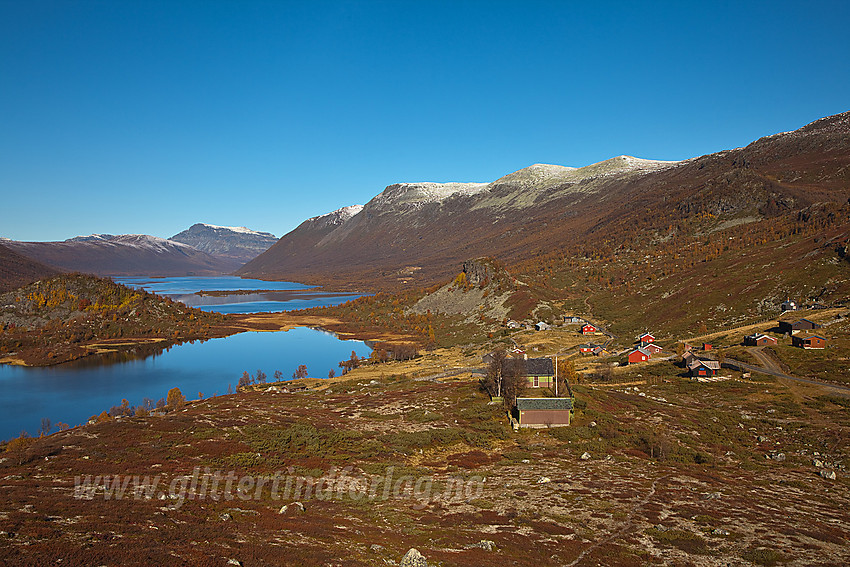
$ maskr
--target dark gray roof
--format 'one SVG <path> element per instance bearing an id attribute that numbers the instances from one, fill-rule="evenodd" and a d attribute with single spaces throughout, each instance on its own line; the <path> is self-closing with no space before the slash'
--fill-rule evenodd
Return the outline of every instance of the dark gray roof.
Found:
<path id="1" fill-rule="evenodd" d="M 526 359 L 520 358 L 507 358 L 503 363 L 503 371 L 510 372 L 513 368 L 517 368 L 516 373 L 521 376 L 554 376 L 554 368 L 552 359 L 544 357 L 539 358 L 530 358 Z"/>
<path id="2" fill-rule="evenodd" d="M 530 358 L 525 360 L 526 366 L 526 375 L 531 376 L 554 376 L 554 368 L 552 359 L 543 357 L 541 358 Z"/>
<path id="3" fill-rule="evenodd" d="M 569 410 L 573 408 L 572 398 L 517 398 L 517 409 L 521 411 L 526 410 Z"/>

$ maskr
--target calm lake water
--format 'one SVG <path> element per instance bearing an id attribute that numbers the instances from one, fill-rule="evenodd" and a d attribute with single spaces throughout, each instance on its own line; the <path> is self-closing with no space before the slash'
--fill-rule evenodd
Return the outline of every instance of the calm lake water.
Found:
<path id="1" fill-rule="evenodd" d="M 166 278 L 116 277 L 114 280 L 130 287 L 141 288 L 206 311 L 215 311 L 221 313 L 277 312 L 329 305 L 337 305 L 361 296 L 357 294 L 330 294 L 326 292 L 309 292 L 312 286 L 291 282 L 272 282 L 227 276 L 215 277 L 172 277 Z M 255 291 L 255 293 L 243 293 L 221 296 L 196 295 L 200 291 Z"/>
<path id="2" fill-rule="evenodd" d="M 290 379 L 298 365 L 305 364 L 311 377 L 326 378 L 330 369 L 340 374 L 338 362 L 349 358 L 353 350 L 360 356 L 368 356 L 370 350 L 362 341 L 341 341 L 332 334 L 305 328 L 297 328 L 286 332 L 253 332 L 174 346 L 157 354 L 138 353 L 137 358 L 125 356 L 120 360 L 96 357 L 50 367 L 28 368 L 0 365 L 0 440 L 15 437 L 23 430 L 36 436 L 43 417 L 74 426 L 126 399 L 133 405 L 140 405 L 145 397 L 155 401 L 165 396 L 170 388 L 179 387 L 187 399 L 196 399 L 200 391 L 206 397 L 226 394 L 229 384 L 235 388 L 244 370 L 255 376 L 259 368 L 272 381 L 275 370 L 280 370 L 285 380 Z M 198 290 L 247 289 L 291 290 L 309 288 L 298 284 L 227 278 L 134 278 L 127 283 L 167 295 L 188 295 Z M 232 302 L 232 296 L 223 303 L 205 306 L 212 310 L 227 312 L 257 312 L 258 302 Z M 301 308 L 304 303 L 264 300 L 271 303 L 268 312 Z M 244 310 L 230 311 L 241 305 Z M 131 278 L 121 278 L 122 283 Z"/>

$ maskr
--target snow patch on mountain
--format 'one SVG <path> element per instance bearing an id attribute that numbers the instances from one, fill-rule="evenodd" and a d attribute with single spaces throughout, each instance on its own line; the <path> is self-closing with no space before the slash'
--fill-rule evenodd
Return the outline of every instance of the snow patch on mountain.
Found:
<path id="1" fill-rule="evenodd" d="M 107 241 L 115 238 L 115 235 L 109 234 L 93 234 L 86 236 L 77 236 L 73 238 L 65 240 L 67 242 L 90 242 Z"/>
<path id="2" fill-rule="evenodd" d="M 159 253 L 172 251 L 176 249 L 182 250 L 191 249 L 192 247 L 182 243 L 149 235 L 139 234 L 125 234 L 121 235 L 99 234 L 94 234 L 87 236 L 78 236 L 64 241 L 70 243 L 79 243 L 96 245 L 119 246 L 126 246 L 134 248 L 151 250 Z"/>
<path id="3" fill-rule="evenodd" d="M 425 182 L 416 182 L 412 183 L 399 183 L 388 186 L 384 191 L 370 201 L 368 206 L 378 208 L 385 208 L 395 205 L 404 205 L 418 207 L 428 203 L 438 203 L 454 196 L 471 196 L 486 190 L 490 185 L 486 183 L 469 183 L 451 182 L 447 183 Z"/>
<path id="4" fill-rule="evenodd" d="M 350 205 L 325 214 L 309 218 L 306 222 L 314 223 L 319 222 L 324 223 L 325 226 L 342 224 L 363 210 L 364 206 L 362 205 Z"/>
<path id="5" fill-rule="evenodd" d="M 175 241 L 153 236 L 140 234 L 128 234 L 124 235 L 119 235 L 111 239 L 109 242 L 133 247 L 153 250 L 157 252 L 169 252 L 176 248 L 186 250 L 186 249 L 193 250 L 192 246 Z"/>
<path id="6" fill-rule="evenodd" d="M 237 233 L 245 234 L 249 234 L 263 236 L 274 236 L 273 234 L 266 232 L 262 232 L 249 229 L 246 227 L 223 226 L 210 224 L 206 223 L 197 223 L 202 226 L 216 230 L 225 230 Z"/>

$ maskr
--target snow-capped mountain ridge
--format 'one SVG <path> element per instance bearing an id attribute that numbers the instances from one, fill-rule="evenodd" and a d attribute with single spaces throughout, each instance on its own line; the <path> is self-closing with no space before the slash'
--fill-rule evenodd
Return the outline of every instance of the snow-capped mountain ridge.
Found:
<path id="1" fill-rule="evenodd" d="M 86 236 L 79 236 L 65 240 L 65 242 L 88 243 L 98 243 L 116 246 L 130 246 L 138 248 L 147 248 L 159 252 L 166 252 L 174 248 L 189 248 L 186 244 L 154 236 L 142 234 L 124 234 L 120 235 L 102 234 L 94 234 Z"/>
<path id="2" fill-rule="evenodd" d="M 807 206 L 814 200 L 847 203 L 846 166 L 850 149 L 850 112 L 821 119 L 793 132 L 760 139 L 742 149 L 700 156 L 679 162 L 649 160 L 623 155 L 579 168 L 537 163 L 504 176 L 489 184 L 392 184 L 369 202 L 362 212 L 341 226 L 318 229 L 305 222 L 239 271 L 239 275 L 286 278 L 298 277 L 335 286 L 341 281 L 391 287 L 399 283 L 427 286 L 455 276 L 458 263 L 479 256 L 492 256 L 504 262 L 531 266 L 534 257 L 560 251 L 586 254 L 597 247 L 633 249 L 631 229 L 666 234 L 673 219 L 695 229 L 704 211 L 723 221 L 756 216 L 770 218 Z M 415 278 L 399 269 L 404 266 L 417 266 Z"/>
<path id="3" fill-rule="evenodd" d="M 314 223 L 318 221 L 324 221 L 324 225 L 338 225 L 343 223 L 350 219 L 363 210 L 364 206 L 359 204 L 357 205 L 350 205 L 325 214 L 309 218 L 306 222 Z"/>
<path id="4" fill-rule="evenodd" d="M 267 232 L 256 231 L 243 226 L 226 226 L 216 225 L 205 223 L 196 223 L 202 226 L 210 228 L 216 230 L 225 230 L 230 231 L 235 233 L 256 235 L 267 236 L 275 236 L 271 233 Z"/>

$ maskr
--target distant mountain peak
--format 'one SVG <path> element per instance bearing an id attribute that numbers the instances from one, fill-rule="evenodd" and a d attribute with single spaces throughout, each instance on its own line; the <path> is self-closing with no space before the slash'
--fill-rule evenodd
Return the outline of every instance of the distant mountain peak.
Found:
<path id="1" fill-rule="evenodd" d="M 277 237 L 272 233 L 256 231 L 242 226 L 223 226 L 206 223 L 196 223 L 189 228 L 171 237 L 171 241 L 178 242 L 232 263 L 234 268 L 238 267 L 265 251 L 277 241 Z"/>

